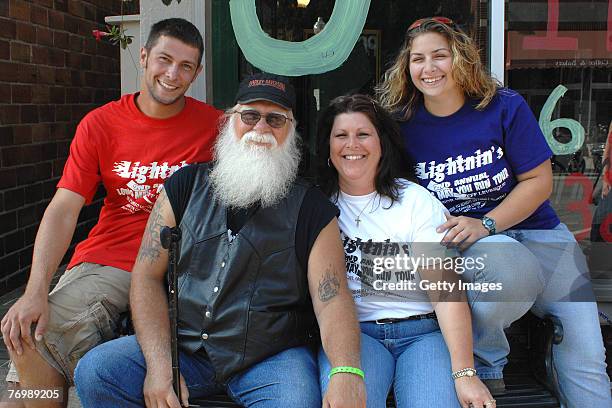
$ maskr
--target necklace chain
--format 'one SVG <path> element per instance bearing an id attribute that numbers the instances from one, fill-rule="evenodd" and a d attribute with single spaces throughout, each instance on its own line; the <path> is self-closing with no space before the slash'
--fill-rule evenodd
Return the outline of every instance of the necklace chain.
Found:
<path id="1" fill-rule="evenodd" d="M 354 220 L 356 223 L 357 228 L 359 228 L 359 225 L 361 221 L 362 221 L 360 217 L 364 213 L 365 209 L 369 206 L 377 195 L 378 194 L 374 194 L 366 204 L 361 210 L 357 216 Z"/>

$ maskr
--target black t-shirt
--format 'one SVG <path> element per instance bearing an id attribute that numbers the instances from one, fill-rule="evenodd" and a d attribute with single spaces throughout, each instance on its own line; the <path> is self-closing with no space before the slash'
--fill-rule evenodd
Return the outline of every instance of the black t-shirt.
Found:
<path id="1" fill-rule="evenodd" d="M 339 212 L 318 187 L 310 187 L 305 196 L 299 211 L 295 240 L 296 255 L 300 264 L 304 271 L 308 271 L 308 261 L 311 249 L 320 232 L 333 218 L 338 216 Z M 176 224 L 180 225 L 181 220 L 188 203 L 195 178 L 197 166 L 188 166 L 179 170 L 165 182 L 164 187 L 175 216 Z M 253 206 L 247 209 L 227 211 L 227 224 L 232 233 L 236 234 L 246 222 L 257 210 L 259 206 Z"/>

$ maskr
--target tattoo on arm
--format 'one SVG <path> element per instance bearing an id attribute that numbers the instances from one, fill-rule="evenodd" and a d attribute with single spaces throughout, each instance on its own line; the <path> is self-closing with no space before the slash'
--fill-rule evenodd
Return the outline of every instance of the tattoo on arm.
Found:
<path id="1" fill-rule="evenodd" d="M 319 283 L 318 292 L 319 299 L 323 302 L 327 302 L 337 295 L 340 287 L 340 282 L 336 275 L 332 269 L 331 265 L 329 265 L 322 278 Z"/>
<path id="2" fill-rule="evenodd" d="M 161 247 L 160 234 L 161 229 L 164 225 L 161 210 L 168 200 L 166 194 L 162 191 L 149 217 L 146 228 L 144 232 L 140 249 L 138 255 L 138 261 L 143 262 L 154 263 L 159 257 L 163 248 Z"/>

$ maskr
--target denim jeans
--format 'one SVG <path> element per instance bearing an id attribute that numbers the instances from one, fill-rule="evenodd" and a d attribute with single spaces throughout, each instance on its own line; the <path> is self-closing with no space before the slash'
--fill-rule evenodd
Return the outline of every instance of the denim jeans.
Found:
<path id="1" fill-rule="evenodd" d="M 234 401 L 246 407 L 273 408 L 284 406 L 295 408 L 321 408 L 321 397 L 319 385 L 317 381 L 317 366 L 315 353 L 307 347 L 297 347 L 286 350 L 271 357 L 234 376 L 225 384 L 216 381 L 214 368 L 206 357 L 181 353 L 179 357 L 181 372 L 186 382 L 190 397 L 204 397 L 226 391 Z M 84 408 L 144 407 L 143 384 L 146 373 L 145 361 L 135 336 L 127 336 L 103 344 L 90 351 L 78 363 L 75 374 L 77 392 Z"/>
<path id="2" fill-rule="evenodd" d="M 605 354 L 599 323 L 598 315 L 585 258 L 571 233 L 563 223 L 549 230 L 511 230 L 482 239 L 463 252 L 464 257 L 485 257 L 484 269 L 465 270 L 464 277 L 467 281 L 502 283 L 504 292 L 467 291 L 473 318 L 474 352 L 476 359 L 476 367 L 482 379 L 503 378 L 502 370 L 507 362 L 509 345 L 503 330 L 530 310 L 539 317 L 550 315 L 561 319 L 564 334 L 562 342 L 553 348 L 553 355 L 562 393 L 570 408 L 597 407 L 612 407 L 609 378 L 606 373 Z"/>
<path id="3" fill-rule="evenodd" d="M 374 322 L 361 322 L 361 363 L 365 376 L 368 408 L 385 408 L 387 396 L 392 384 L 397 408 L 425 408 L 438 407 L 451 408 L 460 407 L 451 376 L 452 371 L 449 353 L 436 319 L 424 319 L 422 320 L 408 320 L 394 323 L 378 324 Z M 328 376 L 331 366 L 324 352 L 319 350 L 319 363 L 321 388 L 324 395 L 329 382 Z"/>

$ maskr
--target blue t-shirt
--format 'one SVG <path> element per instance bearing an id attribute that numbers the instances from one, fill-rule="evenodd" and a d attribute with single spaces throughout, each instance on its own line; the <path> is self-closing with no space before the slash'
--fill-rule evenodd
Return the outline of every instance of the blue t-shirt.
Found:
<path id="1" fill-rule="evenodd" d="M 498 205 L 517 184 L 516 176 L 531 170 L 550 158 L 552 153 L 530 109 L 523 98 L 517 92 L 507 89 L 500 89 L 489 105 L 482 111 L 476 110 L 477 101 L 468 99 L 462 108 L 450 116 L 437 117 L 429 113 L 422 104 L 417 108 L 413 117 L 407 122 L 402 123 L 401 127 L 407 153 L 414 164 L 419 183 L 426 188 L 445 205 L 451 214 L 480 218 Z M 547 199 L 532 215 L 510 229 L 551 229 L 561 222 Z"/>

